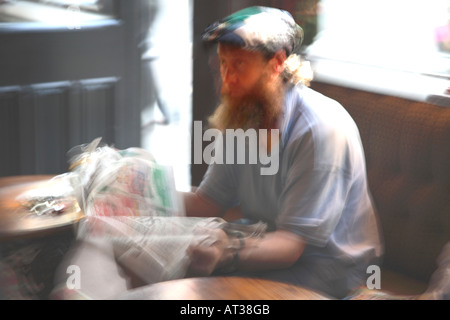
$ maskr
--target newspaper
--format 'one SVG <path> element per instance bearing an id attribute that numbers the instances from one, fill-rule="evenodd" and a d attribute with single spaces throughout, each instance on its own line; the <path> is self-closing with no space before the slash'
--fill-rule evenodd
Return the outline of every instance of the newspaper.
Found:
<path id="1" fill-rule="evenodd" d="M 124 150 L 118 150 L 108 146 L 98 147 L 99 140 L 94 140 L 82 153 L 75 156 L 71 159 L 71 168 L 76 177 L 74 186 L 81 207 L 86 216 L 185 216 L 184 208 L 175 187 L 175 181 L 172 168 L 157 163 L 148 151 L 138 148 L 131 148 Z"/>
<path id="2" fill-rule="evenodd" d="M 150 284 L 162 281 L 183 278 L 186 274 L 191 258 L 188 253 L 188 249 L 193 246 L 210 246 L 217 241 L 216 231 L 230 228 L 230 224 L 221 218 L 160 217 L 131 217 L 127 216 L 117 217 L 97 217 L 89 217 L 82 223 L 78 233 L 78 239 L 94 245 L 107 242 L 111 245 L 115 260 L 123 267 L 130 271 L 146 284 Z M 258 223 L 257 227 L 248 225 L 246 230 L 241 228 L 240 231 L 243 237 L 250 237 L 260 236 L 263 229 Z"/>

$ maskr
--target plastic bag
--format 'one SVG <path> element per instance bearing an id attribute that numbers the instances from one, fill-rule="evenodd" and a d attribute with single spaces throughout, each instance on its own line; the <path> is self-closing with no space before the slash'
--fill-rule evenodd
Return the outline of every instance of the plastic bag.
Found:
<path id="1" fill-rule="evenodd" d="M 58 215 L 67 212 L 78 212 L 80 209 L 78 204 L 77 193 L 73 186 L 74 175 L 69 173 L 59 175 L 47 181 L 39 183 L 38 187 L 29 189 L 18 195 L 16 199 L 23 207 L 27 208 L 30 212 L 39 216 Z"/>

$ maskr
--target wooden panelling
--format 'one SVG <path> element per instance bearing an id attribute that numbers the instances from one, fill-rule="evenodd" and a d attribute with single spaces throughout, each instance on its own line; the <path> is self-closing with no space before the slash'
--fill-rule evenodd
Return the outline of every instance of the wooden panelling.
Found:
<path id="1" fill-rule="evenodd" d="M 18 144 L 14 142 L 13 137 L 19 137 L 19 131 L 18 121 L 19 117 L 19 109 L 17 108 L 19 99 L 19 88 L 15 87 L 6 88 L 0 89 L 0 176 L 4 176 L 9 172 L 18 172 L 20 165 L 18 160 L 20 153 Z"/>
<path id="2" fill-rule="evenodd" d="M 70 82 L 62 82 L 39 84 L 21 87 L 13 87 L 0 89 L 0 146 L 1 150 L 0 165 L 0 176 L 27 174 L 56 174 L 66 172 L 68 167 L 67 151 L 78 145 L 87 143 L 98 137 L 103 137 L 103 142 L 111 144 L 114 140 L 114 116 L 116 91 L 118 78 L 105 78 Z"/>

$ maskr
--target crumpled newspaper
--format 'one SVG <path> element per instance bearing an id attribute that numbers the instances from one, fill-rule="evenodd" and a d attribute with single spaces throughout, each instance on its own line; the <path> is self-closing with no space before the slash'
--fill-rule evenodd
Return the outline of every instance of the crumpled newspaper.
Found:
<path id="1" fill-rule="evenodd" d="M 87 242 L 94 243 L 98 240 L 103 241 L 107 239 L 111 243 L 116 261 L 126 269 L 131 271 L 147 284 L 185 277 L 191 259 L 187 253 L 188 248 L 192 246 L 211 246 L 216 240 L 216 230 L 221 229 L 233 237 L 247 238 L 252 237 L 261 237 L 264 233 L 267 226 L 263 223 L 257 223 L 253 225 L 236 225 L 219 218 L 171 217 L 136 217 L 124 216 L 120 217 L 91 217 L 82 222 L 77 238 Z"/>
<path id="2" fill-rule="evenodd" d="M 51 297 L 55 299 L 114 299 L 137 287 L 165 281 L 184 278 L 187 274 L 192 259 L 189 249 L 193 246 L 211 246 L 217 239 L 217 230 L 221 229 L 231 236 L 236 236 L 243 238 L 263 236 L 266 229 L 265 223 L 257 223 L 253 225 L 235 225 L 220 218 L 162 217 L 148 216 L 144 217 L 128 216 L 116 216 L 112 217 L 98 216 L 91 216 L 81 221 L 77 235 L 77 244 L 63 261 L 57 274 L 56 285 Z M 66 272 L 72 266 L 76 266 L 80 271 L 79 288 L 70 288 L 67 284 L 72 276 Z M 132 278 L 138 279 L 140 284 L 136 286 L 130 283 Z"/>

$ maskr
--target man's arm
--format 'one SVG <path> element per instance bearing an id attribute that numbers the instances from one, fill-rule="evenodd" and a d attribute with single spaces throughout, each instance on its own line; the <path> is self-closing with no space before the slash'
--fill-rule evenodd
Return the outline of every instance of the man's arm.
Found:
<path id="1" fill-rule="evenodd" d="M 300 257 L 304 250 L 306 243 L 301 237 L 288 231 L 280 230 L 268 233 L 261 238 L 253 238 L 245 239 L 242 248 L 240 248 L 241 240 L 228 237 L 222 230 L 218 230 L 217 241 L 211 246 L 207 247 L 203 246 L 192 247 L 191 254 L 193 258 L 189 270 L 189 274 L 196 276 L 207 276 L 216 270 L 220 272 L 233 271 L 257 271 L 281 269 L 287 268 L 293 265 Z"/>
<path id="2" fill-rule="evenodd" d="M 291 232 L 283 230 L 266 233 L 262 238 L 253 238 L 245 239 L 243 246 L 237 253 L 238 257 L 236 268 L 242 271 L 254 271 L 278 269 L 283 269 L 291 266 L 300 258 L 307 243 L 301 237 Z M 236 251 L 231 251 L 223 254 L 217 267 L 219 269 L 232 265 L 235 258 Z M 232 241 L 240 241 L 236 239 Z"/>
<path id="3" fill-rule="evenodd" d="M 219 217 L 224 214 L 224 210 L 218 205 L 211 200 L 206 198 L 206 197 L 197 192 L 183 192 L 181 195 L 184 201 L 185 207 L 186 216 L 191 217 Z"/>
<path id="4" fill-rule="evenodd" d="M 243 246 L 238 253 L 238 261 L 235 260 L 236 252 L 236 248 L 241 247 L 241 240 L 233 238 L 228 238 L 223 231 L 218 231 L 223 233 L 215 244 L 209 248 L 195 248 L 193 253 L 196 257 L 197 263 L 191 264 L 191 273 L 199 275 L 207 275 L 215 270 L 227 269 L 231 266 L 243 271 L 256 271 L 263 270 L 280 269 L 289 267 L 297 261 L 303 252 L 306 242 L 299 236 L 291 232 L 283 230 L 266 233 L 262 238 L 248 238 L 243 241 Z M 197 192 L 185 192 L 183 196 L 186 208 L 186 215 L 193 217 L 208 217 L 221 216 L 224 214 L 224 210 L 214 202 L 206 197 Z M 238 262 L 236 266 L 232 266 L 234 262 Z"/>

